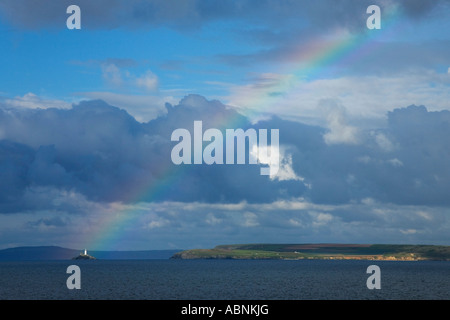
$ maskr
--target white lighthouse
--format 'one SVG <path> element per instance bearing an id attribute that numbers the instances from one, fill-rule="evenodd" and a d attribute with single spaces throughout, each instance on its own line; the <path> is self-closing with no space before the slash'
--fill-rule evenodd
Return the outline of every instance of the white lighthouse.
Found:
<path id="1" fill-rule="evenodd" d="M 87 249 L 84 249 L 84 255 L 87 255 Z"/>

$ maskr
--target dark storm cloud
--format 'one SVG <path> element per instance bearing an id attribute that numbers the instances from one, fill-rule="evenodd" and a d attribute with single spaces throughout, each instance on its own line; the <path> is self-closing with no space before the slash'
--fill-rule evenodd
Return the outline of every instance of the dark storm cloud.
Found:
<path id="1" fill-rule="evenodd" d="M 420 18 L 429 15 L 431 12 L 436 11 L 435 13 L 438 14 L 438 11 L 442 9 L 449 4 L 447 0 L 409 0 L 407 1 L 399 1 L 400 6 L 408 16 L 415 18 Z"/>
<path id="2" fill-rule="evenodd" d="M 450 111 L 430 112 L 424 107 L 413 106 L 388 113 L 388 127 L 361 133 L 361 144 L 325 144 L 324 139 L 325 129 L 280 119 L 276 117 L 251 125 L 247 119 L 218 101 L 209 101 L 199 95 L 189 95 L 176 106 L 167 105 L 167 114 L 147 123 L 140 123 L 124 111 L 100 101 L 85 101 L 68 110 L 56 109 L 16 109 L 0 108 L 0 123 L 3 138 L 0 142 L 0 211 L 4 213 L 51 207 L 52 190 L 74 191 L 92 201 L 163 201 L 168 200 L 188 202 L 192 201 L 233 203 L 244 201 L 251 203 L 264 203 L 301 196 L 318 204 L 345 204 L 370 198 L 382 202 L 423 205 L 449 205 L 450 172 L 447 168 L 450 161 L 450 117 Z M 233 122 L 233 128 L 280 129 L 280 145 L 286 147 L 292 159 L 292 168 L 303 181 L 294 179 L 281 181 L 260 175 L 258 165 L 188 165 L 176 166 L 171 162 L 170 153 L 175 143 L 169 140 L 172 132 L 176 128 L 192 129 L 194 120 L 202 120 L 204 128 L 224 129 Z"/>
<path id="3" fill-rule="evenodd" d="M 130 30 L 166 27 L 182 32 L 196 32 L 213 22 L 224 21 L 229 22 L 225 28 L 239 41 L 246 44 L 253 43 L 260 49 L 250 52 L 236 53 L 230 52 L 218 54 L 215 58 L 220 63 L 239 67 L 260 63 L 283 61 L 288 63 L 299 54 L 308 49 L 304 44 L 318 37 L 326 37 L 335 30 L 346 29 L 356 33 L 366 30 L 367 6 L 378 3 L 383 13 L 397 5 L 400 13 L 396 20 L 416 22 L 428 16 L 435 20 L 447 16 L 450 9 L 450 3 L 444 0 L 430 1 L 390 1 L 356 0 L 296 1 L 245 0 L 241 1 L 165 0 L 145 1 L 141 0 L 123 1 L 93 1 L 81 0 L 76 3 L 82 9 L 82 29 L 108 29 L 121 28 Z M 414 66 L 431 67 L 446 65 L 449 45 L 445 42 L 434 42 L 431 38 L 429 42 L 412 45 L 405 43 L 394 43 L 388 48 L 381 43 L 374 43 L 374 51 L 370 56 L 370 63 L 364 60 L 346 65 L 340 72 L 389 72 L 408 69 Z M 74 2 L 67 0 L 56 1 L 52 0 L 35 1 L 15 0 L 5 0 L 0 2 L 0 17 L 17 28 L 31 30 L 46 28 L 65 28 L 67 16 L 66 8 Z M 133 59 L 108 59 L 103 63 L 124 66 L 137 65 Z M 88 62 L 72 61 L 77 64 L 94 63 L 95 59 Z M 170 67 L 173 71 L 174 66 L 165 64 L 164 68 Z"/>
<path id="4" fill-rule="evenodd" d="M 4 140 L 0 142 L 0 203 L 2 208 L 2 212 L 16 211 L 21 199 L 24 190 L 28 184 L 27 175 L 28 168 L 33 160 L 34 152 L 31 148 L 24 145 L 18 144 L 8 141 Z"/>
<path id="5" fill-rule="evenodd" d="M 170 153 L 174 144 L 170 139 L 172 131 L 177 128 L 192 128 L 194 120 L 203 120 L 205 128 L 210 127 L 219 128 L 224 119 L 232 119 L 235 124 L 245 129 L 250 125 L 247 119 L 217 101 L 208 101 L 202 97 L 193 95 L 187 97 L 177 106 L 168 106 L 168 114 L 146 124 L 139 123 L 124 111 L 100 101 L 83 102 L 68 110 L 52 109 L 0 109 L 0 123 L 2 130 L 0 169 L 2 176 L 0 187 L 2 191 L 1 212 L 12 212 L 24 208 L 21 201 L 30 188 L 51 187 L 68 191 L 73 190 L 95 201 L 132 201 L 145 200 L 152 201 L 175 200 L 179 201 L 236 202 L 244 200 L 252 202 L 273 200 L 280 196 L 279 187 L 286 196 L 298 196 L 305 188 L 300 182 L 298 188 L 290 188 L 291 182 L 275 182 L 260 174 L 258 166 L 245 165 L 235 166 L 193 166 L 177 167 L 171 161 Z"/>
<path id="6" fill-rule="evenodd" d="M 325 203 L 346 203 L 354 199 L 373 198 L 383 202 L 402 204 L 427 205 L 449 205 L 450 201 L 446 191 L 450 186 L 450 174 L 446 164 L 450 159 L 450 145 L 447 138 L 450 133 L 450 111 L 430 112 L 424 107 L 411 106 L 407 108 L 397 109 L 388 114 L 388 128 L 372 131 L 365 138 L 364 145 L 339 145 L 323 147 L 314 153 L 308 153 L 309 159 L 304 156 L 305 151 L 300 149 L 298 158 L 294 158 L 294 164 L 303 176 L 310 177 L 312 182 L 311 197 L 313 201 Z M 301 165 L 305 163 L 315 163 L 306 174 Z"/>
<path id="7" fill-rule="evenodd" d="M 121 27 L 141 28 L 155 26 L 168 26 L 183 30 L 200 27 L 207 23 L 224 19 L 231 20 L 246 21 L 275 28 L 302 26 L 301 20 L 309 21 L 311 28 L 325 28 L 337 26 L 351 28 L 364 22 L 366 18 L 365 9 L 372 4 L 377 4 L 384 8 L 398 4 L 404 13 L 411 18 L 423 17 L 432 12 L 436 13 L 449 3 L 444 0 L 378 1 L 369 0 L 315 1 L 276 1 L 264 0 L 260 1 L 250 0 L 229 1 L 189 0 L 155 0 L 151 1 L 139 0 L 124 1 L 114 0 L 100 0 L 96 1 L 80 0 L 74 2 L 70 0 L 44 0 L 40 1 L 22 0 L 2 0 L 0 4 L 0 12 L 3 17 L 18 27 L 29 29 L 64 26 L 67 18 L 66 9 L 69 5 L 76 4 L 82 9 L 82 22 L 83 28 L 102 28 L 107 29 Z"/>

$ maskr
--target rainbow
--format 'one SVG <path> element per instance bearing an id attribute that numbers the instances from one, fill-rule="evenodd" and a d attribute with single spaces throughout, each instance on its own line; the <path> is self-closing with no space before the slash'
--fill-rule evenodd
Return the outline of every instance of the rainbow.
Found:
<path id="1" fill-rule="evenodd" d="M 286 55 L 286 60 L 290 68 L 278 73 L 269 86 L 259 90 L 255 90 L 253 95 L 245 96 L 240 99 L 243 105 L 258 106 L 248 116 L 256 116 L 260 113 L 274 110 L 278 99 L 292 91 L 300 88 L 302 83 L 313 80 L 326 78 L 331 70 L 335 68 L 341 69 L 355 61 L 363 59 L 373 48 L 379 48 L 382 38 L 389 37 L 400 30 L 399 10 L 394 6 L 382 14 L 382 30 L 370 30 L 366 28 L 359 34 L 353 34 L 343 30 L 338 30 L 324 38 L 317 38 L 298 46 L 298 50 Z M 155 178 L 148 182 L 133 189 L 127 190 L 127 203 L 135 203 L 135 205 L 117 204 L 112 204 L 109 210 L 98 217 L 94 224 L 98 226 L 85 235 L 81 245 L 91 250 L 116 250 L 118 243 L 126 237 L 132 237 L 128 230 L 138 222 L 141 216 L 149 211 L 148 207 L 139 205 L 139 201 L 158 201 L 164 194 L 169 192 L 172 184 L 183 179 L 184 171 L 183 166 L 174 166 L 168 158 L 167 163 L 160 163 L 156 171 Z M 217 119 L 218 127 L 234 128 L 238 118 L 229 118 Z"/>
<path id="2" fill-rule="evenodd" d="M 301 84 L 317 80 L 333 77 L 333 71 L 344 71 L 348 66 L 357 61 L 362 61 L 371 51 L 383 49 L 383 40 L 388 39 L 403 30 L 404 25 L 400 18 L 401 12 L 397 5 L 393 5 L 382 12 L 382 26 L 380 30 L 370 30 L 364 26 L 360 33 L 353 33 L 343 29 L 337 29 L 323 37 L 312 38 L 307 42 L 297 46 L 295 50 L 284 56 L 284 63 L 285 67 L 277 72 L 276 77 L 261 89 L 247 90 L 238 91 L 234 96 L 239 105 L 230 100 L 230 105 L 235 107 L 248 117 L 257 119 L 259 115 L 265 112 L 273 114 L 280 99 L 288 99 L 290 93 L 303 90 Z M 240 105 L 245 106 L 244 110 Z"/>
<path id="3" fill-rule="evenodd" d="M 83 241 L 85 247 L 97 250 L 105 248 L 113 250 L 117 249 L 116 245 L 127 232 L 128 227 L 132 226 L 142 215 L 148 212 L 148 208 L 144 206 L 140 206 L 139 203 L 143 198 L 147 202 L 157 201 L 163 197 L 164 193 L 169 192 L 171 184 L 183 178 L 183 167 L 173 165 L 170 160 L 165 163 L 160 163 L 158 168 L 155 170 L 157 173 L 155 178 L 141 186 L 137 187 L 133 190 L 124 190 L 127 194 L 123 203 L 111 203 L 109 209 L 95 216 L 99 220 L 92 223 L 98 228 L 92 229 Z M 132 204 L 124 204 L 126 203 L 134 203 Z"/>

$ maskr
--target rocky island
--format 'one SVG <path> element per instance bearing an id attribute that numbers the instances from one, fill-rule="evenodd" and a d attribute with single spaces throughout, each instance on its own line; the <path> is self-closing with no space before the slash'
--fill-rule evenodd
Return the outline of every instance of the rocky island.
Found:
<path id="1" fill-rule="evenodd" d="M 96 258 L 92 256 L 87 254 L 87 250 L 85 248 L 84 253 L 80 253 L 77 257 L 72 258 L 72 260 L 96 260 Z"/>
<path id="2" fill-rule="evenodd" d="M 440 245 L 411 245 L 389 244 L 237 244 L 235 245 L 219 245 L 212 249 L 194 249 L 182 251 L 173 255 L 171 259 L 268 259 L 289 260 L 312 259 L 355 260 L 376 260 L 407 261 L 430 260 L 450 261 L 450 246 Z"/>

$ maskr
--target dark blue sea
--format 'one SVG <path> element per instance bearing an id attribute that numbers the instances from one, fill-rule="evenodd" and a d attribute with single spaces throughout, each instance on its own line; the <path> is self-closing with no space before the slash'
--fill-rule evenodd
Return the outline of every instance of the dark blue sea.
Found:
<path id="1" fill-rule="evenodd" d="M 0 300 L 22 300 L 26 299 L 41 300 L 109 300 L 113 299 L 128 300 L 285 300 L 343 300 L 390 299 L 450 300 L 450 262 L 434 261 L 403 262 L 389 261 L 353 261 L 307 260 L 292 261 L 262 260 L 108 260 L 78 261 L 52 261 L 0 262 Z M 67 267 L 74 264 L 80 267 L 81 289 L 68 290 L 66 282 L 70 274 L 66 273 Z M 381 289 L 367 289 L 366 280 L 371 275 L 366 273 L 367 267 L 374 264 L 380 267 Z"/>

